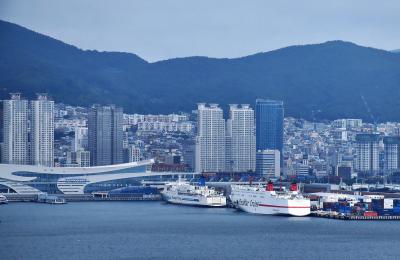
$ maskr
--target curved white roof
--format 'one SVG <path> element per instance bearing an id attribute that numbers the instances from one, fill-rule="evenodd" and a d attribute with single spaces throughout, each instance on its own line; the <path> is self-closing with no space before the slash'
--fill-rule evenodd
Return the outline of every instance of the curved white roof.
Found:
<path id="1" fill-rule="evenodd" d="M 16 181 L 30 181 L 35 179 L 37 177 L 28 177 L 18 176 L 14 174 L 19 172 L 30 173 L 46 174 L 59 175 L 86 175 L 97 174 L 101 173 L 106 174 L 110 172 L 122 170 L 140 166 L 145 166 L 154 163 L 153 159 L 148 160 L 144 160 L 139 162 L 135 162 L 113 165 L 102 166 L 86 167 L 49 167 L 30 165 L 1 164 L 0 165 L 0 178 Z"/>

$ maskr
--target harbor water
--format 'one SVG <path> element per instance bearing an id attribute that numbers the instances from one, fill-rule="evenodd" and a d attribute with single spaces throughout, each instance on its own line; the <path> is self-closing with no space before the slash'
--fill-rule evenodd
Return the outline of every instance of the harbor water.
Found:
<path id="1" fill-rule="evenodd" d="M 0 206 L 0 259 L 308 259 L 400 259 L 400 223 L 395 221 L 345 221 L 307 217 L 302 218 L 253 215 L 226 208 L 201 208 L 172 205 L 161 202 L 78 202 L 62 205 L 55 205 L 32 203 L 12 203 Z"/>

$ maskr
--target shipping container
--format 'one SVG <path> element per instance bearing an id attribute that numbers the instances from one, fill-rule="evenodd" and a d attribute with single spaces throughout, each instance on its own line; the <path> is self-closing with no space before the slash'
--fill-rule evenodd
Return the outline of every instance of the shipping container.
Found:
<path id="1" fill-rule="evenodd" d="M 388 216 L 393 215 L 393 209 L 379 209 L 381 210 L 376 210 L 379 216 Z"/>
<path id="2" fill-rule="evenodd" d="M 340 213 L 349 214 L 353 211 L 353 208 L 348 206 L 340 206 L 338 210 Z"/>
<path id="3" fill-rule="evenodd" d="M 383 208 L 386 209 L 393 209 L 393 199 L 384 199 L 384 204 Z"/>
<path id="4" fill-rule="evenodd" d="M 364 214 L 364 216 L 369 217 L 377 217 L 378 215 L 378 213 L 373 211 L 365 211 Z"/>
<path id="5" fill-rule="evenodd" d="M 372 199 L 372 202 L 371 202 L 373 210 L 375 210 L 376 211 L 384 208 L 384 200 L 382 199 Z"/>
<path id="6" fill-rule="evenodd" d="M 370 203 L 364 203 L 364 209 L 368 211 L 372 211 L 372 204 Z"/>
<path id="7" fill-rule="evenodd" d="M 333 211 L 335 208 L 335 203 L 331 202 L 323 202 L 323 209 L 327 211 Z"/>
<path id="8" fill-rule="evenodd" d="M 400 206 L 397 206 L 393 208 L 393 212 L 396 213 L 400 213 Z"/>

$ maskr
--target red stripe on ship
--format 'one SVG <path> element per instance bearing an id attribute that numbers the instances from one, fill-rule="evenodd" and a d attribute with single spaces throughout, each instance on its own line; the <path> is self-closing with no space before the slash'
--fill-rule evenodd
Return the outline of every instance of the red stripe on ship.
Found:
<path id="1" fill-rule="evenodd" d="M 281 206 L 277 205 L 263 204 L 259 204 L 259 206 L 268 207 L 283 208 L 311 208 L 308 206 Z"/>

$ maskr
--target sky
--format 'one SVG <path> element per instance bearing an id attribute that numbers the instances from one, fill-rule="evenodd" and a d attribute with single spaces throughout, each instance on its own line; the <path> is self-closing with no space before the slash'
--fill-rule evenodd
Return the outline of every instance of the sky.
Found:
<path id="1" fill-rule="evenodd" d="M 360 45 L 389 50 L 400 49 L 400 0 L 382 0 L 378 1 L 366 0 L 278 0 L 274 1 L 264 0 L 239 1 L 233 0 L 141 0 L 58 0 L 0 0 L 0 19 L 12 22 L 84 49 L 104 51 L 118 51 L 134 53 L 151 62 L 178 57 L 195 56 L 222 57 L 233 58 L 276 49 L 292 45 L 319 43 L 331 40 L 342 40 L 354 42 Z"/>

